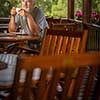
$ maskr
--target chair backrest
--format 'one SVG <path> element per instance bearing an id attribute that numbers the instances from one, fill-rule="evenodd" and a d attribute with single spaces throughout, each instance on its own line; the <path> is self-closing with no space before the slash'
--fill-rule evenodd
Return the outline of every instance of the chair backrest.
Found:
<path id="1" fill-rule="evenodd" d="M 70 24 L 66 24 L 66 27 L 61 27 L 61 25 L 64 26 L 65 24 L 64 25 L 60 24 L 55 24 L 54 28 L 50 29 L 48 29 L 44 38 L 43 43 L 41 50 L 40 56 L 41 55 L 60 55 L 65 54 L 63 55 L 74 53 L 81 53 L 85 51 L 86 44 L 88 31 L 86 30 L 82 31 L 84 30 L 78 31 L 76 26 L 75 25 L 77 24 L 68 23 Z M 86 71 L 89 75 L 90 71 L 88 67 L 85 68 L 71 68 L 67 70 L 69 70 L 68 77 L 70 77 L 71 80 L 70 81 L 68 85 L 70 88 L 68 92 L 68 96 L 71 97 L 73 95 L 74 87 L 76 84 L 77 74 L 78 76 L 81 72 L 82 73 L 80 77 L 77 78 L 81 79 L 81 81 L 82 83 L 80 83 L 80 81 L 77 82 L 78 86 L 77 84 L 78 91 L 77 89 L 78 92 L 76 93 L 79 93 L 81 86 L 82 85 L 79 85 L 85 83 L 83 81 L 85 80 L 85 82 L 86 84 L 88 80 L 86 80 L 84 78 L 84 77 L 88 77 L 88 74 L 87 76 Z M 61 74 L 63 74 L 64 70 L 63 70 Z M 79 94 L 74 94 L 77 95 Z"/>
<path id="2" fill-rule="evenodd" d="M 52 17 L 51 18 L 47 18 L 47 21 L 50 28 L 52 25 L 52 23 L 60 23 L 61 19 L 62 18 L 57 18 L 57 19 Z"/>
<path id="3" fill-rule="evenodd" d="M 50 29 L 52 27 L 52 23 L 55 24 L 63 24 L 72 23 L 76 22 L 70 19 L 64 18 L 56 18 L 50 17 L 52 18 L 47 18 L 47 22 L 48 22 Z"/>
<path id="4" fill-rule="evenodd" d="M 52 27 L 54 28 L 47 29 L 45 32 L 42 45 L 41 50 L 40 56 L 41 55 L 59 55 L 69 53 L 78 53 L 83 47 L 81 48 L 82 45 L 81 44 L 83 39 L 83 37 L 85 42 L 87 40 L 86 36 L 85 39 L 83 36 L 84 32 L 80 31 L 77 31 L 76 24 L 71 24 L 73 23 L 69 24 L 68 23 L 65 27 L 65 24 L 56 24 Z"/>
<path id="5" fill-rule="evenodd" d="M 7 66 L 5 66 L 5 68 L 0 70 L 0 90 L 5 89 L 6 91 L 7 88 L 11 88 L 12 83 L 13 85 L 14 74 L 16 67 L 17 59 L 17 55 L 11 54 L 0 54 L 0 62 L 2 62 L 1 65 L 0 66 L 4 67 L 2 65 L 2 63 Z"/>
<path id="6" fill-rule="evenodd" d="M 96 76 L 96 70 L 93 70 L 98 68 L 97 65 L 100 65 L 100 60 L 99 62 L 100 56 L 100 51 L 99 53 L 75 54 L 68 54 L 60 56 L 59 55 L 51 56 L 27 56 L 21 56 L 19 57 L 17 66 L 16 75 L 17 76 L 15 79 L 12 91 L 11 99 L 9 100 L 17 100 L 17 97 L 21 98 L 21 100 L 81 100 L 89 100 L 90 98 L 93 99 L 98 100 L 100 99 L 95 99 L 96 97 L 93 98 L 93 93 L 96 82 L 95 80 Z M 33 83 L 32 78 L 33 71 L 36 67 L 41 68 L 41 73 L 40 78 L 37 84 Z M 21 69 L 25 69 L 26 71 L 26 76 L 24 84 L 19 84 L 20 82 L 20 75 Z M 83 69 L 78 71 L 80 72 L 78 74 L 76 73 L 73 74 L 71 73 L 75 70 L 70 70 L 74 68 L 81 68 Z M 72 93 L 70 86 L 72 82 L 72 78 L 74 82 L 76 80 L 74 87 L 73 86 L 74 90 Z M 87 65 L 92 66 L 96 66 L 94 67 L 90 67 L 91 72 L 88 75 L 88 69 L 86 72 L 85 68 L 87 68 Z M 81 77 L 84 71 L 85 71 L 85 74 L 87 74 L 84 79 L 85 80 L 82 80 L 82 77 Z M 53 70 L 51 75 L 50 73 L 48 76 L 48 72 L 50 69 L 52 65 Z M 64 69 L 64 73 L 62 76 L 64 77 L 61 77 L 61 73 Z M 79 89 L 78 85 L 81 85 L 81 88 Z M 90 87 L 92 91 L 88 91 L 88 90 Z M 80 81 L 84 81 L 82 85 Z M 89 82 L 85 83 L 87 79 L 89 80 L 87 81 Z M 87 87 L 86 85 L 88 85 L 88 89 Z M 49 77 L 49 75 L 50 75 L 52 76 Z M 99 91 L 98 93 L 100 93 Z M 86 77 L 87 76 L 89 77 Z"/>
<path id="7" fill-rule="evenodd" d="M 50 28 L 54 29 L 56 29 L 59 30 L 57 29 L 61 30 L 65 30 L 66 28 L 67 31 L 76 32 L 78 28 L 78 24 L 74 22 L 72 23 L 55 23 L 57 24 L 53 23 L 52 24 L 51 26 L 53 26 Z M 81 26 L 82 26 L 81 24 L 80 29 L 82 29 Z"/>

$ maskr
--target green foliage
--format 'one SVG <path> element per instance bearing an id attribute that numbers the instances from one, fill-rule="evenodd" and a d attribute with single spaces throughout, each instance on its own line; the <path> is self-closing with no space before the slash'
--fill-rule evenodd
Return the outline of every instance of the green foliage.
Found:
<path id="1" fill-rule="evenodd" d="M 80 10 L 78 9 L 82 10 L 82 0 L 75 0 L 75 11 Z"/>
<path id="2" fill-rule="evenodd" d="M 92 3 L 92 11 L 94 11 L 100 13 L 100 0 L 93 0 Z"/>
<path id="3" fill-rule="evenodd" d="M 1 0 L 0 3 L 0 16 L 8 16 L 8 13 L 11 5 L 9 1 L 7 0 Z M 6 9 L 7 8 L 9 9 Z"/>
<path id="4" fill-rule="evenodd" d="M 49 16 L 51 12 L 52 2 L 52 0 L 36 0 L 36 5 L 40 7 L 45 13 L 45 15 Z"/>
<path id="5" fill-rule="evenodd" d="M 0 17 L 8 17 L 10 13 L 10 9 L 14 6 L 16 6 L 16 4 L 18 4 L 20 0 L 0 0 Z"/>
<path id="6" fill-rule="evenodd" d="M 100 16 L 100 0 L 92 0 L 92 12 L 97 12 Z M 75 0 L 75 16 L 76 15 L 76 13 L 78 10 L 82 11 L 82 2 L 84 1 L 80 0 Z M 74 17 L 78 18 L 77 17 L 77 16 Z"/>
<path id="7" fill-rule="evenodd" d="M 61 17 L 66 17 L 66 16 L 67 11 L 66 13 L 67 9 L 66 11 L 67 7 L 66 5 L 67 5 L 66 1 L 68 0 L 35 0 L 37 1 L 36 4 L 40 7 L 42 8 L 45 13 L 46 16 Z"/>
<path id="8" fill-rule="evenodd" d="M 67 7 L 66 5 L 68 4 L 64 1 L 66 0 L 58 0 L 57 4 L 52 5 L 52 10 L 51 8 L 52 12 L 52 16 L 55 17 L 66 17 L 67 13 L 67 9 L 66 11 Z"/>
<path id="9" fill-rule="evenodd" d="M 40 7 L 45 13 L 46 16 L 61 17 L 66 17 L 67 15 L 67 1 L 69 0 L 36 0 L 36 5 Z M 0 17 L 8 17 L 10 13 L 10 9 L 14 6 L 16 7 L 20 7 L 21 5 L 21 0 L 0 0 Z M 93 0 L 93 5 L 91 6 L 93 6 L 92 10 L 100 13 L 100 0 Z M 81 11 L 82 9 L 82 1 L 84 0 L 75 0 L 75 11 L 80 9 Z"/>

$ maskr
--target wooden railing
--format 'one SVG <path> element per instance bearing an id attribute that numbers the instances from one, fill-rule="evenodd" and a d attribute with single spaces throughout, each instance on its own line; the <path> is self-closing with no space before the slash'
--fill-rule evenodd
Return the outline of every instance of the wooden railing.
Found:
<path id="1" fill-rule="evenodd" d="M 87 51 L 100 51 L 100 26 L 98 25 L 86 23 L 84 25 L 87 27 L 88 31 L 88 36 L 87 47 Z"/>

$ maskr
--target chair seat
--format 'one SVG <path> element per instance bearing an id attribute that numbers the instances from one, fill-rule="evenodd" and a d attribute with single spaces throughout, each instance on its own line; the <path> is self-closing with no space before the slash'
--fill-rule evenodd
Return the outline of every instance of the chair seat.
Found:
<path id="1" fill-rule="evenodd" d="M 1 63 L 2 61 L 1 66 L 2 64 L 7 68 L 0 70 L 0 97 L 3 98 L 7 98 L 5 97 L 9 96 L 9 92 L 11 91 L 13 83 L 15 70 L 17 62 L 17 55 L 11 54 L 0 54 L 0 61 Z"/>

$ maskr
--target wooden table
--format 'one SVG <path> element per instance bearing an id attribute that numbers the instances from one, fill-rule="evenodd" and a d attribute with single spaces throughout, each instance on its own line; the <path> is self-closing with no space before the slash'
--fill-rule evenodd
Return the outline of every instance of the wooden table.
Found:
<path id="1" fill-rule="evenodd" d="M 21 34 L 17 34 L 9 33 L 1 33 L 0 36 L 0 43 L 4 43 L 13 42 L 22 42 L 30 40 L 38 40 L 40 38 L 37 36 L 33 36 Z"/>
<path id="2" fill-rule="evenodd" d="M 34 36 L 22 34 L 18 32 L 19 33 L 14 33 L 16 32 L 12 33 L 0 33 L 0 43 L 3 47 L 6 52 L 7 48 L 8 43 L 9 44 L 16 43 L 21 46 L 25 45 L 27 42 L 27 41 L 32 40 L 37 40 L 40 38 L 38 36 Z"/>

